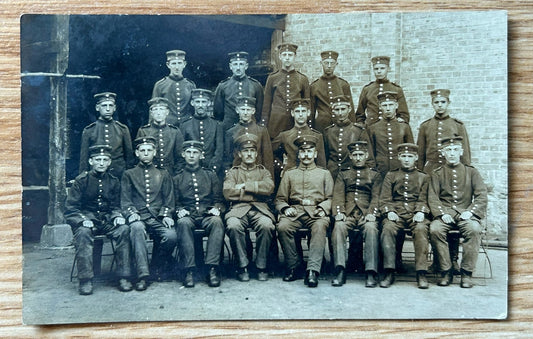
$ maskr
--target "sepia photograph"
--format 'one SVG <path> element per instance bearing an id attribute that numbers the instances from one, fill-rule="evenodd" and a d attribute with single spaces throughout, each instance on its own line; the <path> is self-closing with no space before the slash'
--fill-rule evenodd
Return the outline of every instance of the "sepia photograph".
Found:
<path id="1" fill-rule="evenodd" d="M 22 145 L 22 278 L 23 324 L 34 325 L 159 321 L 259 320 L 462 319 L 508 319 L 508 24 L 506 11 L 455 11 L 451 12 L 421 12 L 241 15 L 68 15 L 26 14 L 20 17 L 20 58 Z"/>

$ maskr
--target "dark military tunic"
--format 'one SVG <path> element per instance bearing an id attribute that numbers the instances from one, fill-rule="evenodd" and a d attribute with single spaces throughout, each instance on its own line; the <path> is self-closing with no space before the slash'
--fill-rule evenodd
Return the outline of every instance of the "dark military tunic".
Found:
<path id="1" fill-rule="evenodd" d="M 157 97 L 162 97 L 168 99 L 170 106 L 169 105 L 170 113 L 167 119 L 168 123 L 179 127 L 181 123 L 191 117 L 194 111 L 190 104 L 191 96 L 191 91 L 196 88 L 195 83 L 183 77 L 179 78 L 169 75 L 155 83 L 152 94 L 152 98 Z"/>
<path id="2" fill-rule="evenodd" d="M 138 131 L 137 137 L 151 136 L 156 139 L 156 153 L 153 160 L 154 165 L 160 169 L 166 169 L 173 176 L 178 170 L 184 166 L 184 161 L 182 156 L 181 156 L 183 140 L 183 136 L 180 130 L 175 126 L 166 124 L 161 126 L 152 123 L 141 127 Z"/>
<path id="3" fill-rule="evenodd" d="M 320 271 L 325 247 L 327 229 L 329 225 L 329 216 L 331 212 L 331 201 L 334 183 L 330 173 L 326 169 L 317 167 L 313 162 L 310 166 L 299 165 L 298 167 L 288 170 L 283 177 L 278 190 L 275 202 L 276 209 L 280 212 L 281 217 L 277 227 L 280 241 L 288 268 L 292 269 L 296 268 L 301 260 L 298 256 L 294 239 L 294 235 L 297 229 L 304 227 L 311 229 L 307 270 Z M 293 207 L 297 212 L 295 217 L 288 217 L 283 214 L 284 208 Z M 313 213 L 318 207 L 326 213 L 324 217 L 317 216 Z"/>
<path id="4" fill-rule="evenodd" d="M 378 172 L 365 166 L 361 167 L 349 166 L 351 167 L 342 168 L 335 181 L 332 206 L 332 215 L 344 214 L 346 217 L 346 221 L 336 220 L 331 236 L 333 248 L 333 254 L 335 265 L 345 267 L 346 263 L 346 238 L 352 231 L 352 235 L 355 230 L 361 230 L 365 242 L 364 251 L 364 256 L 365 270 L 377 272 L 378 268 L 379 252 L 379 230 L 377 221 L 366 221 L 366 215 L 370 215 L 379 216 L 379 208 L 378 204 L 382 178 Z"/>
<path id="5" fill-rule="evenodd" d="M 263 165 L 257 165 L 249 169 L 241 164 L 230 169 L 227 174 L 223 186 L 223 195 L 230 204 L 229 209 L 225 215 L 227 228 L 227 232 L 230 238 L 233 251 L 236 255 L 239 263 L 239 267 L 247 267 L 249 263 L 246 248 L 245 228 L 249 228 L 256 233 L 256 266 L 260 269 L 265 269 L 272 239 L 275 228 L 274 223 L 276 220 L 267 203 L 274 190 L 274 182 L 270 173 Z M 245 184 L 244 188 L 240 189 L 235 189 L 236 184 Z"/>
<path id="6" fill-rule="evenodd" d="M 383 178 L 388 171 L 396 169 L 400 167 L 400 163 L 397 156 L 396 146 L 402 143 L 413 143 L 413 138 L 411 129 L 408 123 L 403 122 L 399 122 L 394 118 L 392 119 L 383 119 L 369 127 L 369 134 L 371 143 L 373 148 L 374 156 L 376 162 L 377 170 L 382 174 Z"/>
<path id="7" fill-rule="evenodd" d="M 282 160 L 282 154 L 285 153 L 287 157 L 287 162 L 284 169 L 289 169 L 297 165 L 298 153 L 298 147 L 293 143 L 297 138 L 304 135 L 314 135 L 318 140 L 316 147 L 317 154 L 316 163 L 319 167 L 326 167 L 326 162 L 323 138 L 321 133 L 305 125 L 305 127 L 300 128 L 294 127 L 289 130 L 280 133 L 272 142 L 272 149 L 278 159 L 278 163 L 281 164 Z"/>
<path id="8" fill-rule="evenodd" d="M 432 170 L 445 164 L 446 160 L 440 151 L 441 145 L 440 143 L 443 138 L 458 135 L 463 137 L 463 148 L 464 152 L 460 161 L 469 166 L 471 161 L 470 149 L 467 131 L 463 123 L 456 119 L 449 116 L 442 118 L 435 116 L 425 121 L 420 125 L 417 142 L 419 147 L 418 156 L 418 168 L 430 174 Z"/>
<path id="9" fill-rule="evenodd" d="M 355 122 L 354 106 L 349 83 L 345 80 L 335 75 L 328 76 L 323 75 L 310 84 L 311 112 L 311 125 L 319 131 L 319 132 L 324 133 L 325 128 L 335 122 L 332 118 L 331 104 L 333 98 L 340 95 L 344 95 L 350 98 L 351 102 L 351 109 L 349 115 L 349 119 L 353 122 Z"/>
<path id="10" fill-rule="evenodd" d="M 120 181 L 108 172 L 102 173 L 91 171 L 80 174 L 74 181 L 67 196 L 64 215 L 67 223 L 71 225 L 74 235 L 74 241 L 76 249 L 76 256 L 78 267 L 78 279 L 93 279 L 93 230 L 82 225 L 84 221 L 92 221 L 95 229 L 94 233 L 105 234 L 115 241 L 115 259 L 117 266 L 117 276 L 122 277 L 127 277 L 131 275 L 130 259 L 129 229 L 127 225 L 114 225 L 114 219 L 122 216 L 120 205 Z"/>
<path id="11" fill-rule="evenodd" d="M 435 218 L 430 225 L 430 237 L 437 254 L 441 271 L 447 271 L 452 268 L 447 237 L 448 231 L 455 227 L 459 229 L 463 238 L 463 254 L 461 262 L 461 269 L 472 273 L 475 269 L 481 238 L 482 227 L 479 220 L 485 218 L 487 206 L 487 189 L 479 172 L 473 167 L 460 163 L 456 165 L 447 164 L 431 172 L 428 193 L 428 204 L 432 214 Z M 470 211 L 473 215 L 472 219 L 460 220 L 460 214 L 465 211 Z M 446 224 L 440 218 L 445 214 L 450 215 L 454 220 L 453 224 Z"/>
<path id="12" fill-rule="evenodd" d="M 98 120 L 84 128 L 81 139 L 80 162 L 79 170 L 81 174 L 89 169 L 88 158 L 89 160 L 89 147 L 96 145 L 106 145 L 111 146 L 111 156 L 112 162 L 108 171 L 119 179 L 122 175 L 124 170 L 133 166 L 134 161 L 131 137 L 129 130 L 127 126 L 115 120 L 106 121 L 102 119 Z"/>
<path id="13" fill-rule="evenodd" d="M 224 146 L 224 139 L 222 127 L 218 121 L 210 117 L 200 118 L 193 115 L 193 117 L 182 124 L 180 128 L 182 132 L 185 141 L 192 140 L 200 141 L 204 143 L 204 158 L 203 162 L 205 166 L 211 169 L 215 169 L 217 172 L 221 171 L 223 165 L 222 161 Z"/>
<path id="14" fill-rule="evenodd" d="M 157 270 L 167 269 L 166 265 L 171 259 L 172 253 L 176 245 L 177 239 L 176 232 L 162 223 L 162 219 L 166 217 L 172 218 L 175 204 L 171 175 L 165 170 L 158 169 L 152 164 L 138 163 L 135 167 L 124 172 L 121 182 L 121 207 L 128 221 L 133 214 L 138 214 L 141 219 L 130 223 L 130 237 L 132 249 L 135 259 L 135 265 L 138 278 L 144 278 L 150 275 L 148 261 L 148 249 L 145 237 L 146 231 L 154 241 L 154 249 L 152 255 L 152 266 Z"/>
<path id="15" fill-rule="evenodd" d="M 290 103 L 292 99 L 309 98 L 310 93 L 308 77 L 295 70 L 287 71 L 282 69 L 269 75 L 266 82 L 264 99 L 261 122 L 268 128 L 269 135 L 274 139 L 280 132 L 285 131 L 293 127 L 294 123 L 290 111 Z"/>
<path id="16" fill-rule="evenodd" d="M 220 256 L 224 238 L 224 225 L 221 216 L 210 215 L 208 212 L 211 208 L 217 208 L 223 212 L 225 207 L 222 194 L 222 190 L 216 173 L 212 170 L 200 167 L 193 168 L 187 164 L 173 179 L 174 190 L 176 203 L 176 213 L 183 209 L 187 210 L 190 214 L 181 218 L 178 218 L 176 224 L 176 230 L 178 234 L 180 254 L 185 268 L 193 268 L 196 264 L 194 234 L 194 229 L 200 227 L 206 230 L 208 237 L 205 264 L 215 266 L 220 263 Z"/>
<path id="17" fill-rule="evenodd" d="M 366 85 L 361 92 L 357 109 L 355 114 L 357 123 L 365 124 L 369 126 L 382 119 L 382 114 L 380 110 L 379 103 L 377 95 L 387 91 L 396 92 L 398 93 L 398 102 L 397 117 L 401 118 L 408 123 L 410 118 L 406 101 L 402 88 L 396 84 L 386 79 L 384 80 L 377 80 Z"/>
<path id="18" fill-rule="evenodd" d="M 347 147 L 350 144 L 357 141 L 366 141 L 370 147 L 371 146 L 367 131 L 362 125 L 352 123 L 349 119 L 347 121 L 341 124 L 339 123 L 332 125 L 326 128 L 324 134 L 325 148 L 327 160 L 327 168 L 331 172 L 334 179 L 335 179 L 340 168 L 344 165 L 350 165 L 349 153 Z M 367 160 L 367 165 L 372 168 L 375 166 L 374 156 L 372 152 L 369 152 L 369 157 Z"/>
<path id="19" fill-rule="evenodd" d="M 380 207 L 381 211 L 385 217 L 382 223 L 381 244 L 383 251 L 384 269 L 392 269 L 396 268 L 396 258 L 402 248 L 398 247 L 397 237 L 401 234 L 401 230 L 408 229 L 412 231 L 415 254 L 415 266 L 417 271 L 427 271 L 428 267 L 427 260 L 427 255 L 429 243 L 429 221 L 426 217 L 422 222 L 417 223 L 413 221 L 414 213 L 421 212 L 427 215 L 430 211 L 427 205 L 427 192 L 428 176 L 423 172 L 415 168 L 411 169 L 401 168 L 388 172 L 383 181 L 380 197 Z M 399 219 L 393 222 L 386 217 L 389 212 L 393 212 L 397 214 Z"/>
<path id="20" fill-rule="evenodd" d="M 224 140 L 224 168 L 228 169 L 241 163 L 241 159 L 238 157 L 234 142 L 238 137 L 244 134 L 253 134 L 258 137 L 257 144 L 257 158 L 256 163 L 265 166 L 269 171 L 272 177 L 274 174 L 273 155 L 272 151 L 271 140 L 266 127 L 261 126 L 252 121 L 247 124 L 238 123 L 226 132 Z"/>
<path id="21" fill-rule="evenodd" d="M 229 129 L 239 121 L 239 116 L 236 110 L 237 98 L 240 96 L 254 97 L 256 99 L 255 108 L 255 120 L 260 121 L 263 104 L 263 88 L 257 80 L 245 75 L 240 79 L 234 76 L 228 78 L 220 83 L 215 90 L 214 101 L 214 117 L 217 119 L 222 121 L 223 130 L 226 131 Z"/>

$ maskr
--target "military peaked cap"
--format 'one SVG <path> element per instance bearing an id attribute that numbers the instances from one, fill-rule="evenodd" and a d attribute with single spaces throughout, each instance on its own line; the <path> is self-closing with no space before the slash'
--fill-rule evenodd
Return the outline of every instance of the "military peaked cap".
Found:
<path id="1" fill-rule="evenodd" d="M 390 57 L 386 56 L 376 56 L 371 59 L 371 61 L 373 65 L 378 64 L 384 64 L 388 66 L 389 66 L 390 62 Z"/>
<path id="2" fill-rule="evenodd" d="M 350 105 L 350 97 L 349 97 L 345 95 L 341 95 L 333 97 L 330 105 L 332 108 L 338 105 L 344 104 L 345 105 Z"/>
<path id="3" fill-rule="evenodd" d="M 184 151 L 187 149 L 192 148 L 199 149 L 197 150 L 203 151 L 204 149 L 204 143 L 196 140 L 187 140 L 189 141 L 184 141 L 182 145 Z"/>
<path id="4" fill-rule="evenodd" d="M 179 50 L 171 50 L 166 52 L 166 56 L 167 60 L 178 59 L 185 59 L 186 53 L 185 51 Z"/>
<path id="5" fill-rule="evenodd" d="M 339 53 L 335 51 L 325 51 L 321 52 L 321 58 L 322 60 L 327 59 L 332 59 L 336 60 L 338 59 Z"/>
<path id="6" fill-rule="evenodd" d="M 445 89 L 436 89 L 432 91 L 431 90 L 430 94 L 432 98 L 432 99 L 436 97 L 444 97 L 448 99 L 449 99 L 450 91 L 451 90 Z"/>
<path id="7" fill-rule="evenodd" d="M 111 153 L 112 147 L 109 145 L 94 145 L 90 147 L 89 148 L 89 157 L 100 156 L 106 156 L 111 157 Z"/>
<path id="8" fill-rule="evenodd" d="M 398 100 L 397 95 L 398 97 L 398 93 L 396 92 L 386 91 L 382 93 L 377 95 L 378 100 L 380 103 L 386 101 L 396 101 Z"/>
<path id="9" fill-rule="evenodd" d="M 228 53 L 229 61 L 241 60 L 248 61 L 248 56 L 250 55 L 246 52 L 240 51 L 242 52 L 234 52 Z"/>
<path id="10" fill-rule="evenodd" d="M 316 136 L 314 135 L 303 135 L 295 139 L 294 144 L 299 148 L 309 148 L 316 147 L 318 140 Z"/>
<path id="11" fill-rule="evenodd" d="M 208 100 L 212 100 L 213 95 L 212 91 L 205 89 L 194 89 L 191 91 L 191 95 L 192 99 L 199 98 L 207 98 Z"/>
<path id="12" fill-rule="evenodd" d="M 148 99 L 148 104 L 151 106 L 159 105 L 163 105 L 169 107 L 169 102 L 166 98 L 160 97 L 155 97 L 149 100 Z"/>
<path id="13" fill-rule="evenodd" d="M 258 138 L 255 134 L 249 133 L 245 133 L 236 138 L 234 142 L 238 149 L 251 148 L 257 148 Z"/>
<path id="14" fill-rule="evenodd" d="M 296 51 L 298 47 L 297 45 L 289 43 L 283 43 L 277 46 L 279 53 L 287 51 L 296 53 Z"/>
<path id="15" fill-rule="evenodd" d="M 135 147 L 137 148 L 142 145 L 146 144 L 150 144 L 154 146 L 156 145 L 156 140 L 154 137 L 148 136 L 145 136 L 134 139 L 134 143 Z"/>
<path id="16" fill-rule="evenodd" d="M 305 107 L 308 109 L 310 109 L 310 100 L 305 98 L 298 98 L 300 99 L 295 99 L 291 100 L 290 105 L 291 110 L 295 109 L 295 108 L 300 106 Z"/>
<path id="17" fill-rule="evenodd" d="M 413 154 L 417 154 L 418 152 L 418 147 L 416 144 L 410 143 L 402 143 L 397 146 L 397 150 L 398 154 L 408 153 Z"/>
<path id="18" fill-rule="evenodd" d="M 462 145 L 462 143 L 463 137 L 456 134 L 456 135 L 448 137 L 444 137 L 441 141 L 441 147 L 444 148 L 448 146 L 457 145 Z"/>
<path id="19" fill-rule="evenodd" d="M 116 94 L 111 92 L 105 92 L 101 93 L 98 93 L 94 95 L 94 97 L 96 100 L 97 104 L 103 101 L 112 100 L 114 103 L 116 100 Z"/>
<path id="20" fill-rule="evenodd" d="M 238 96 L 237 99 L 236 107 L 246 106 L 255 107 L 256 101 L 257 100 L 253 97 L 243 96 Z"/>
<path id="21" fill-rule="evenodd" d="M 368 150 L 368 143 L 365 141 L 355 141 L 357 142 L 350 143 L 347 147 L 350 153 L 354 152 L 355 151 L 362 151 L 367 152 Z"/>

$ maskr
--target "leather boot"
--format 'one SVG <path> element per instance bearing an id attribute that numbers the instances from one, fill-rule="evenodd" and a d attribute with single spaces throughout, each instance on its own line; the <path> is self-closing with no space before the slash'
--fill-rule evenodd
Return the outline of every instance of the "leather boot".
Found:
<path id="1" fill-rule="evenodd" d="M 88 279 L 86 280 L 84 280 L 80 281 L 79 286 L 79 294 L 82 295 L 89 295 L 93 293 L 93 287 L 92 280 Z"/>
<path id="2" fill-rule="evenodd" d="M 426 276 L 426 272 L 424 271 L 417 271 L 417 273 L 416 275 L 418 288 L 423 289 L 427 289 L 429 288 L 429 284 Z"/>
<path id="3" fill-rule="evenodd" d="M 450 285 L 453 281 L 453 275 L 451 270 L 446 271 L 441 273 L 441 278 L 438 283 L 438 286 L 446 286 Z"/>
<path id="4" fill-rule="evenodd" d="M 189 288 L 191 288 L 195 286 L 194 279 L 193 271 L 192 270 L 188 270 L 186 273 L 186 275 L 183 283 L 184 287 Z"/>
<path id="5" fill-rule="evenodd" d="M 313 287 L 317 287 L 318 283 L 318 272 L 314 271 L 315 270 L 310 270 L 309 272 L 308 270 L 307 281 L 307 286 L 312 288 Z"/>
<path id="6" fill-rule="evenodd" d="M 471 288 L 475 285 L 474 284 L 472 280 L 472 272 L 464 271 L 466 270 L 461 270 L 461 282 L 460 284 L 461 288 Z"/>
<path id="7" fill-rule="evenodd" d="M 242 282 L 246 282 L 250 280 L 249 274 L 247 268 L 245 267 L 239 269 L 237 275 L 237 279 Z"/>
<path id="8" fill-rule="evenodd" d="M 371 288 L 375 288 L 377 285 L 378 278 L 377 277 L 377 273 L 373 271 L 366 271 L 366 282 L 365 287 Z"/>
<path id="9" fill-rule="evenodd" d="M 384 288 L 388 288 L 389 287 L 393 284 L 394 280 L 394 270 L 390 269 L 386 269 L 385 277 L 384 278 L 380 283 L 380 287 Z"/>
<path id="10" fill-rule="evenodd" d="M 331 282 L 332 286 L 342 286 L 346 281 L 345 269 L 341 266 L 337 266 L 336 273 L 336 275 Z"/>
<path id="11" fill-rule="evenodd" d="M 209 271 L 208 278 L 208 285 L 211 287 L 219 287 L 220 285 L 220 277 L 216 266 L 212 266 Z"/>

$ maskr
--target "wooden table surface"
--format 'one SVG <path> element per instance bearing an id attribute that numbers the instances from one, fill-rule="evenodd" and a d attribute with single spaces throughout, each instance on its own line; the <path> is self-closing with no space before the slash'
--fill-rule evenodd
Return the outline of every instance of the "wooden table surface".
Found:
<path id="1" fill-rule="evenodd" d="M 531 209 L 527 207 L 533 201 L 530 191 L 533 185 L 530 181 L 533 148 L 530 128 L 533 90 L 533 1 L 464 0 L 438 1 L 394 1 L 383 3 L 366 0 L 361 1 L 247 0 L 186 0 L 180 1 L 164 0 L 144 1 L 134 0 L 110 3 L 98 0 L 49 1 L 13 0 L 2 0 L 0 10 L 0 40 L 2 44 L 0 55 L 0 135 L 4 142 L 5 160 L 0 165 L 2 184 L 0 188 L 0 257 L 0 337 L 65 337 L 78 336 L 101 337 L 180 337 L 235 336 L 258 337 L 272 336 L 295 337 L 367 337 L 385 336 L 442 337 L 452 335 L 456 337 L 472 337 L 533 336 L 533 302 L 533 251 L 533 228 L 528 223 L 533 221 Z M 505 321 L 448 320 L 428 321 L 312 321 L 180 322 L 132 323 L 55 326 L 25 326 L 21 324 L 22 304 L 21 207 L 21 167 L 20 104 L 19 17 L 25 13 L 68 14 L 189 14 L 307 13 L 361 11 L 371 12 L 404 11 L 503 10 L 508 10 L 509 30 L 509 154 L 510 158 L 509 291 L 509 319 Z"/>

